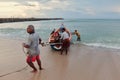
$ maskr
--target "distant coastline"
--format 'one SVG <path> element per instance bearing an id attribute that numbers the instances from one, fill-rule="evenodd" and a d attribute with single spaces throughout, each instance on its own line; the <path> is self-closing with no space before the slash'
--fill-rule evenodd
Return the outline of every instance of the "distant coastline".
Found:
<path id="1" fill-rule="evenodd" d="M 0 23 L 4 23 L 15 22 L 19 22 L 30 21 L 34 21 L 47 20 L 64 20 L 64 18 L 0 18 Z"/>

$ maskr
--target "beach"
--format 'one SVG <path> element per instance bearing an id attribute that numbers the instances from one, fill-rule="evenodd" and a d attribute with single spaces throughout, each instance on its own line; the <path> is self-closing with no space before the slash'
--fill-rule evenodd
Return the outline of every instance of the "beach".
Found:
<path id="1" fill-rule="evenodd" d="M 88 46 L 81 44 L 73 44 L 71 45 L 69 50 L 68 55 L 63 54 L 61 56 L 59 51 L 53 51 L 49 46 L 43 47 L 40 46 L 41 50 L 41 59 L 44 70 L 33 73 L 29 72 L 32 70 L 26 63 L 26 57 L 23 51 L 21 43 L 25 41 L 20 40 L 6 39 L 0 39 L 0 80 L 119 80 L 120 78 L 120 52 L 119 54 L 120 50 L 118 49 L 114 49 L 99 47 L 92 46 Z M 35 66 L 38 68 L 37 64 L 35 62 Z"/>

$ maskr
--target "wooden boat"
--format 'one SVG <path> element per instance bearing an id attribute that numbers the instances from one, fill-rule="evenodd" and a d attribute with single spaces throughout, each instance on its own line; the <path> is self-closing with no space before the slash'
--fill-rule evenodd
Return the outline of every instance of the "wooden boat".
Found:
<path id="1" fill-rule="evenodd" d="M 61 50 L 62 46 L 62 44 L 60 40 L 60 36 L 59 32 L 60 34 L 60 29 L 56 29 L 58 30 L 54 31 L 54 33 L 50 35 L 49 39 L 49 43 L 52 49 L 57 51 Z M 69 35 L 69 40 L 71 40 L 72 36 L 69 30 L 65 28 L 65 30 Z"/>

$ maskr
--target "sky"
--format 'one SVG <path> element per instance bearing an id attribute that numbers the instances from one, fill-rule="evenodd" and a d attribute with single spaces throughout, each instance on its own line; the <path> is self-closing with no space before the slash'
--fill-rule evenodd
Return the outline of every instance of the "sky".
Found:
<path id="1" fill-rule="evenodd" d="M 0 17 L 2 18 L 9 17 L 13 17 L 24 18 L 28 17 L 43 18 L 82 18 L 80 19 L 88 18 L 86 19 L 93 18 L 102 18 L 120 19 L 120 0 L 0 0 Z"/>

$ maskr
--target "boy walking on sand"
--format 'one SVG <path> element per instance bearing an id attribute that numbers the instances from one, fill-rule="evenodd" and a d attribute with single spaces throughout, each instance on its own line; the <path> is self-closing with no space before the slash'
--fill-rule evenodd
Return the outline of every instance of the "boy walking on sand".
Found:
<path id="1" fill-rule="evenodd" d="M 29 35 L 27 43 L 23 43 L 23 47 L 27 48 L 28 49 L 28 53 L 27 51 L 28 55 L 26 61 L 28 64 L 33 70 L 32 72 L 36 72 L 37 70 L 33 63 L 35 61 L 37 61 L 37 63 L 39 67 L 40 70 L 44 69 L 41 67 L 41 62 L 40 57 L 39 53 L 40 54 L 39 44 L 41 44 L 41 39 L 37 33 L 35 33 L 34 26 L 33 25 L 29 25 L 27 28 L 27 32 Z"/>

